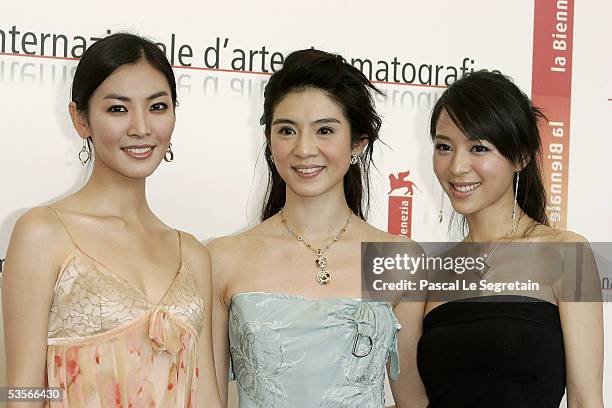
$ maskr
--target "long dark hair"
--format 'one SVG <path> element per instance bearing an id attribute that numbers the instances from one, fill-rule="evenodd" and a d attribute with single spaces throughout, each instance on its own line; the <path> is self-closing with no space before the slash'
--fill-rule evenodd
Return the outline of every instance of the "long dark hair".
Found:
<path id="1" fill-rule="evenodd" d="M 260 123 L 265 126 L 266 145 L 265 154 L 269 175 L 265 198 L 262 209 L 261 220 L 265 220 L 276 214 L 284 205 L 286 198 L 286 184 L 279 174 L 271 158 L 270 142 L 271 126 L 274 110 L 284 97 L 293 92 L 310 88 L 322 90 L 341 106 L 350 124 L 352 145 L 366 139 L 368 143 L 358 163 L 350 166 L 344 177 L 344 192 L 348 206 L 362 219 L 366 218 L 370 202 L 369 168 L 373 164 L 372 155 L 375 142 L 378 138 L 382 120 L 376 112 L 371 91 L 382 95 L 382 92 L 369 82 L 362 72 L 344 61 L 341 56 L 314 49 L 306 49 L 291 53 L 286 58 L 282 68 L 272 75 L 264 90 L 264 111 Z"/>
<path id="2" fill-rule="evenodd" d="M 476 71 L 454 82 L 442 95 L 433 108 L 430 125 L 430 137 L 435 138 L 437 121 L 443 110 L 447 112 L 452 121 L 471 140 L 486 140 L 492 143 L 502 155 L 514 165 L 527 163 L 520 172 L 520 182 L 516 199 L 523 212 L 540 224 L 548 225 L 548 218 L 546 212 L 546 194 L 542 178 L 541 163 L 541 140 L 538 125 L 539 120 L 546 119 L 542 112 L 534 106 L 528 96 L 517 87 L 510 78 L 498 73 L 483 71 Z M 512 182 L 516 182 L 516 173 Z"/>

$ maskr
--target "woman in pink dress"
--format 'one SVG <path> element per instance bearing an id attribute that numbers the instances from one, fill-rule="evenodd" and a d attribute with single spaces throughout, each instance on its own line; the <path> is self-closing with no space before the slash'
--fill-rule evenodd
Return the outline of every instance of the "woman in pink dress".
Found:
<path id="1" fill-rule="evenodd" d="M 211 351 L 210 259 L 207 251 L 192 235 L 172 229 L 157 218 L 148 205 L 145 192 L 146 179 L 163 160 L 171 162 L 174 157 L 170 142 L 175 122 L 176 86 L 172 68 L 159 48 L 152 42 L 131 34 L 115 34 L 96 43 L 83 55 L 75 73 L 69 110 L 75 128 L 84 143 L 78 158 L 84 164 L 93 164 L 92 175 L 82 189 L 46 207 L 34 208 L 21 217 L 14 228 L 7 255 L 3 291 L 3 304 L 9 387 L 60 387 L 63 401 L 46 403 L 54 407 L 220 407 Z M 42 400 L 31 406 L 42 406 Z"/>

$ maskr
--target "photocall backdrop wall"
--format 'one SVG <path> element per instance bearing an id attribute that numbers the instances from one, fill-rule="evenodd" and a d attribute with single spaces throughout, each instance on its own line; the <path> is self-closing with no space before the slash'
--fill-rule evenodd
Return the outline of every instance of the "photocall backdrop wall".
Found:
<path id="1" fill-rule="evenodd" d="M 556 226 L 579 232 L 592 241 L 612 241 L 612 185 L 607 178 L 609 122 L 612 112 L 612 55 L 596 46 L 612 39 L 612 30 L 606 16 L 612 14 L 612 4 L 605 1 L 535 0 L 516 2 L 473 0 L 468 5 L 450 0 L 423 2 L 310 1 L 292 5 L 280 0 L 253 3 L 245 1 L 222 7 L 219 3 L 175 0 L 170 8 L 143 2 L 124 2 L 120 9 L 93 4 L 86 10 L 79 2 L 63 1 L 33 5 L 25 2 L 4 2 L 0 16 L 0 76 L 2 151 L 0 162 L 0 258 L 3 263 L 13 224 L 28 208 L 49 203 L 82 187 L 88 174 L 76 158 L 82 143 L 72 128 L 67 110 L 71 81 L 79 57 L 94 41 L 113 32 L 126 31 L 141 34 L 159 42 L 176 70 L 179 104 L 173 141 L 174 163 L 163 163 L 148 182 L 148 196 L 153 209 L 167 224 L 193 233 L 203 240 L 239 232 L 257 223 L 264 185 L 263 130 L 258 121 L 262 113 L 263 89 L 271 73 L 281 67 L 283 58 L 293 50 L 312 47 L 340 54 L 379 85 L 387 96 L 376 98 L 377 108 L 383 117 L 382 140 L 375 155 L 378 170 L 373 173 L 373 201 L 369 221 L 380 228 L 422 241 L 449 240 L 447 223 L 437 223 L 441 192 L 430 165 L 433 148 L 427 133 L 431 108 L 446 86 L 466 72 L 478 69 L 497 70 L 511 77 L 545 111 L 551 123 L 543 125 L 545 181 L 549 195 L 549 213 Z M 611 307 L 606 305 L 606 339 L 611 338 Z M 605 383 L 612 377 L 612 360 L 607 355 Z M 445 199 L 445 214 L 452 210 Z M 5 381 L 3 364 L 0 384 Z"/>

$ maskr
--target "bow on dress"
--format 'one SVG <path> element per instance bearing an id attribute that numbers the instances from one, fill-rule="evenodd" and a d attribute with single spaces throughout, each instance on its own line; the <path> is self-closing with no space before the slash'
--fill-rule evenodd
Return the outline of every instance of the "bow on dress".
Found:
<path id="1" fill-rule="evenodd" d="M 152 312 L 150 317 L 148 335 L 153 351 L 159 354 L 165 351 L 171 354 L 176 353 L 181 349 L 180 329 L 176 323 L 173 323 L 171 318 L 165 310 L 161 307 L 157 307 Z"/>

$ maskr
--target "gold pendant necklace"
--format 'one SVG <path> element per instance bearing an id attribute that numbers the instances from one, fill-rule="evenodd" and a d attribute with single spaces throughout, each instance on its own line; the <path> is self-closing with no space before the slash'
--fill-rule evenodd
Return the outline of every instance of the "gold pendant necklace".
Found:
<path id="1" fill-rule="evenodd" d="M 323 248 L 314 249 L 311 244 L 305 241 L 302 236 L 296 233 L 294 228 L 288 224 L 283 215 L 283 207 L 279 212 L 282 223 L 291 234 L 308 249 L 314 252 L 316 256 L 315 263 L 319 270 L 316 276 L 317 282 L 322 285 L 328 284 L 332 278 L 331 274 L 327 269 L 327 258 L 322 255 L 334 244 L 339 241 L 340 237 L 346 230 L 351 221 L 352 215 L 352 211 L 349 212 L 349 216 L 344 225 L 338 234 L 334 236 L 332 241 L 331 241 Z"/>

